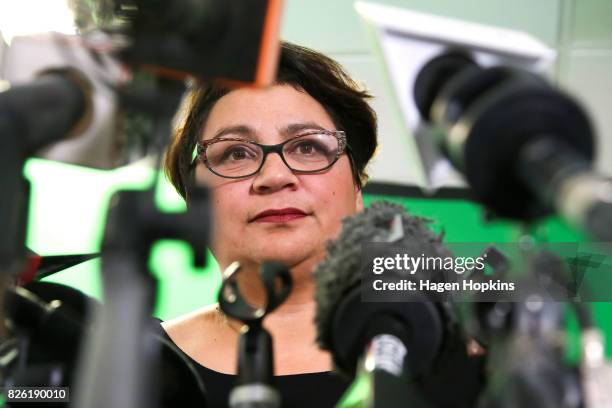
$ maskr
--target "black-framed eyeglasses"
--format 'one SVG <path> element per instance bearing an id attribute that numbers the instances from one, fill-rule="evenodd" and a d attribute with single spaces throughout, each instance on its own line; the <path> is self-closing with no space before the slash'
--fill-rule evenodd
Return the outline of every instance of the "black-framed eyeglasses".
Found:
<path id="1" fill-rule="evenodd" d="M 278 153 L 287 167 L 294 172 L 304 174 L 321 172 L 331 167 L 340 157 L 348 147 L 345 132 L 337 130 L 314 130 L 302 134 L 275 145 L 266 145 L 241 138 L 218 138 L 201 141 L 197 145 L 197 156 L 212 173 L 225 178 L 244 178 L 252 176 L 260 171 L 268 154 L 273 152 Z"/>

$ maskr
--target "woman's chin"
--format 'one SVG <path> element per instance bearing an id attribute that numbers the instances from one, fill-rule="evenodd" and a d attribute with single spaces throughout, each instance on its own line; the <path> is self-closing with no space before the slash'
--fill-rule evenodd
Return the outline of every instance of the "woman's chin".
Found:
<path id="1" fill-rule="evenodd" d="M 277 261 L 283 263 L 289 267 L 293 267 L 307 260 L 313 256 L 316 251 L 314 249 L 311 245 L 298 245 L 294 242 L 286 242 L 282 243 L 274 243 L 263 248 L 259 251 L 256 256 L 260 262 L 271 261 Z"/>

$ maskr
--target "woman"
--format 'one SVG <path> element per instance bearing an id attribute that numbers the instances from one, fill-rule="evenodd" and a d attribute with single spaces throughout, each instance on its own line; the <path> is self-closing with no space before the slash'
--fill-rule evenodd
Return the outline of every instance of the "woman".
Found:
<path id="1" fill-rule="evenodd" d="M 328 373 L 332 368 L 330 355 L 318 349 L 315 343 L 313 278 L 312 269 L 325 257 L 325 243 L 339 234 L 342 219 L 361 210 L 363 206 L 361 188 L 366 179 L 365 169 L 376 148 L 376 116 L 366 101 L 371 96 L 356 84 L 336 62 L 320 54 L 285 42 L 282 46 L 277 84 L 269 88 L 229 90 L 207 84 L 193 93 L 184 126 L 169 149 L 166 161 L 166 169 L 170 179 L 180 194 L 189 202 L 189 187 L 193 182 L 206 184 L 210 189 L 215 210 L 214 230 L 211 249 L 222 270 L 235 261 L 241 262 L 240 283 L 242 291 L 256 303 L 261 296 L 257 275 L 262 262 L 269 260 L 281 261 L 290 267 L 294 285 L 290 297 L 265 320 L 265 326 L 273 337 L 276 383 L 281 392 L 284 406 L 333 406 L 349 384 Z M 237 365 L 236 354 L 240 323 L 227 318 L 213 305 L 162 324 L 167 335 L 188 356 L 200 365 L 212 406 L 225 406 Z M 199 159 L 192 160 L 194 149 Z"/>

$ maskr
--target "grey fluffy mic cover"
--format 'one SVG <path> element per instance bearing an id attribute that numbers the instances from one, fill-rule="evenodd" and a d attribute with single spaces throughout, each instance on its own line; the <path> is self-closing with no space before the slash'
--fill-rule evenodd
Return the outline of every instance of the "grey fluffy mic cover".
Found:
<path id="1" fill-rule="evenodd" d="M 357 215 L 344 219 L 341 233 L 337 239 L 328 243 L 327 248 L 328 255 L 323 262 L 319 264 L 314 272 L 316 288 L 315 294 L 316 306 L 315 323 L 317 327 L 317 341 L 320 347 L 327 350 L 331 349 L 331 327 L 335 309 L 348 292 L 359 286 L 361 279 L 360 265 L 361 261 L 362 242 L 392 242 L 400 245 L 410 253 L 448 256 L 446 251 L 442 245 L 442 235 L 436 235 L 426 225 L 429 220 L 425 218 L 410 215 L 402 206 L 390 202 L 380 201 L 373 204 Z M 399 237 L 394 237 L 393 221 L 398 219 L 398 215 L 402 222 L 403 235 Z"/>

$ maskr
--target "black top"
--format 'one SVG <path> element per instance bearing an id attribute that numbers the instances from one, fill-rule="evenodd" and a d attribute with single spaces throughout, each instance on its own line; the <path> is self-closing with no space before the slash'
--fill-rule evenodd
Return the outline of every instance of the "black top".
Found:
<path id="1" fill-rule="evenodd" d="M 288 407 L 295 408 L 306 407 L 310 408 L 315 407 L 319 408 L 334 407 L 351 382 L 331 372 L 312 373 L 278 376 L 274 377 L 276 389 L 281 393 L 282 407 Z M 206 389 L 209 408 L 223 408 L 228 407 L 229 395 L 237 376 L 218 372 L 201 365 L 187 355 L 183 353 L 185 357 L 195 368 L 201 377 Z M 162 327 L 161 333 L 165 339 L 174 344 Z"/>

